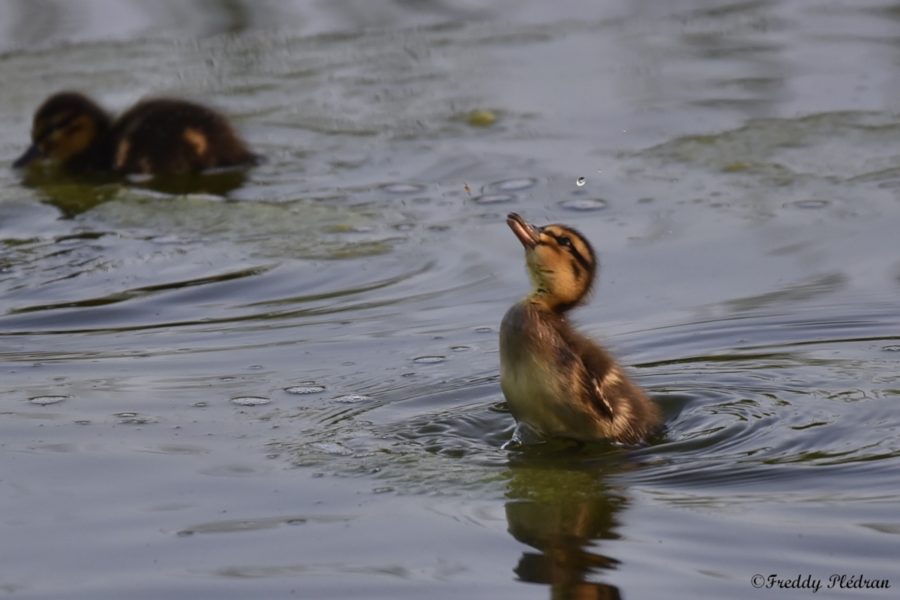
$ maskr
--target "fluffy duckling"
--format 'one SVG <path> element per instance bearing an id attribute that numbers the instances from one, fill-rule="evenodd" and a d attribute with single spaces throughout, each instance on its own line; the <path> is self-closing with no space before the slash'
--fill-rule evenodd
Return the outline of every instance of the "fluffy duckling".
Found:
<path id="1" fill-rule="evenodd" d="M 558 223 L 536 228 L 516 213 L 507 216 L 507 223 L 524 247 L 528 272 L 533 286 L 530 294 L 507 311 L 500 328 L 501 387 L 514 417 L 541 435 L 587 441 L 602 439 L 636 445 L 661 428 L 662 420 L 658 409 L 641 388 L 630 380 L 613 357 L 597 344 L 574 329 L 566 317 L 567 312 L 584 301 L 591 290 L 597 269 L 597 258 L 589 242 L 574 229 Z"/>
<path id="2" fill-rule="evenodd" d="M 13 164 L 17 169 L 42 160 L 58 163 L 71 173 L 112 172 L 119 174 L 170 175 L 193 173 L 212 168 L 234 166 L 254 163 L 257 158 L 237 135 L 225 117 L 211 109 L 185 100 L 163 98 L 143 100 L 114 120 L 91 99 L 78 92 L 60 92 L 47 99 L 35 113 L 31 135 L 33 144 Z"/>

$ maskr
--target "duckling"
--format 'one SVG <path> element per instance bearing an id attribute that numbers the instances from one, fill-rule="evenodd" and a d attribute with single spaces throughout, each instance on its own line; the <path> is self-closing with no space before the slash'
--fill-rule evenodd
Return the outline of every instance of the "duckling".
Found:
<path id="1" fill-rule="evenodd" d="M 532 284 L 532 292 L 508 310 L 501 323 L 500 338 L 501 387 L 511 411 L 520 426 L 524 424 L 540 435 L 586 441 L 605 440 L 636 445 L 660 429 L 662 420 L 659 410 L 638 385 L 631 381 L 614 358 L 600 346 L 574 329 L 566 317 L 568 311 L 584 302 L 592 288 L 597 268 L 596 256 L 589 242 L 579 233 L 566 225 L 554 224 L 538 227 L 528 223 L 516 213 L 509 213 L 507 223 L 524 247 L 527 267 Z"/>
<path id="2" fill-rule="evenodd" d="M 35 113 L 31 135 L 33 144 L 12 164 L 16 169 L 44 160 L 58 163 L 69 173 L 110 172 L 118 174 L 169 175 L 192 173 L 212 168 L 252 164 L 258 159 L 237 135 L 225 117 L 210 108 L 180 99 L 160 98 L 143 100 L 115 120 L 89 97 L 77 92 L 60 92 L 47 99 Z"/>

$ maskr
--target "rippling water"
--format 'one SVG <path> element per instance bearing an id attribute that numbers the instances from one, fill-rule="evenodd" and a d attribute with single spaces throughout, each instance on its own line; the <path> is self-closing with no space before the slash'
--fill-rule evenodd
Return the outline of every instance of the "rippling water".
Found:
<path id="1" fill-rule="evenodd" d="M 754 589 L 752 576 L 820 579 L 827 597 L 891 597 L 892 590 L 826 589 L 832 573 L 900 584 L 896 563 L 900 488 L 900 311 L 896 300 L 900 283 L 896 52 L 900 44 L 900 14 L 891 3 L 747 2 L 500 4 L 489 10 L 470 2 L 340 4 L 212 2 L 193 4 L 90 1 L 6 4 L 0 7 L 0 160 L 9 163 L 24 149 L 34 106 L 58 88 L 80 88 L 117 110 L 147 94 L 176 94 L 213 103 L 229 114 L 267 162 L 246 174 L 221 174 L 178 181 L 88 183 L 0 169 L 0 549 L 0 590 L 12 597 L 121 598 L 369 597 L 665 597 L 674 589 L 702 597 L 780 597 L 810 590 Z M 601 281 L 592 303 L 575 313 L 580 327 L 612 348 L 664 409 L 668 430 L 644 449 L 558 443 L 505 451 L 513 426 L 498 385 L 497 327 L 506 308 L 527 290 L 520 247 L 503 220 L 512 209 L 537 222 L 564 221 L 584 231 L 601 254 Z"/>

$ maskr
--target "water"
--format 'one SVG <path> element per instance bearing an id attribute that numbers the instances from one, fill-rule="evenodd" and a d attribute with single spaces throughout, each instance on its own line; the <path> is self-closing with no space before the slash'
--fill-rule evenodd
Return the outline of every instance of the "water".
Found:
<path id="1" fill-rule="evenodd" d="M 117 110 L 145 95 L 167 93 L 206 100 L 222 108 L 268 161 L 239 180 L 204 178 L 182 196 L 143 182 L 89 186 L 0 170 L 0 590 L 14 598 L 241 598 L 660 597 L 671 595 L 755 598 L 810 594 L 809 589 L 754 589 L 752 577 L 819 580 L 827 598 L 890 597 L 900 582 L 897 560 L 900 489 L 900 344 L 897 131 L 895 62 L 900 33 L 897 8 L 887 2 L 637 2 L 499 3 L 489 10 L 469 2 L 308 6 L 304 3 L 93 2 L 9 2 L 0 6 L 0 160 L 8 164 L 23 150 L 33 108 L 57 88 L 81 88 Z M 669 427 L 664 437 L 642 450 L 560 444 L 504 451 L 514 428 L 498 386 L 497 328 L 505 309 L 527 289 L 520 247 L 503 220 L 511 209 L 538 223 L 556 221 L 578 226 L 601 252 L 601 279 L 594 300 L 574 316 L 582 328 L 614 350 L 661 405 Z M 890 580 L 892 591 L 827 587 L 832 574 Z"/>

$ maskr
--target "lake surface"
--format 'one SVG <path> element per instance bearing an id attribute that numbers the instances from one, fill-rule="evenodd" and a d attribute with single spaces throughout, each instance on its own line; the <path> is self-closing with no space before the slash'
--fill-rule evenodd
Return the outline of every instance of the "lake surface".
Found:
<path id="1" fill-rule="evenodd" d="M 267 161 L 238 182 L 205 176 L 190 194 L 171 194 L 144 183 L 94 185 L 0 170 L 0 596 L 14 598 L 622 598 L 687 597 L 754 598 L 809 597 L 817 579 L 824 598 L 894 598 L 900 585 L 900 81 L 900 4 L 883 1 L 498 2 L 488 9 L 475 2 L 146 2 L 49 0 L 0 4 L 0 161 L 8 165 L 25 147 L 35 106 L 57 89 L 81 88 L 115 111 L 146 95 L 173 94 L 213 103 L 227 113 Z M 562 222 L 579 227 L 601 254 L 601 279 L 593 300 L 574 315 L 581 328 L 615 351 L 667 414 L 667 435 L 645 448 L 543 446 L 505 451 L 513 426 L 498 385 L 498 328 L 502 314 L 528 290 L 521 247 L 504 222 L 512 209 L 537 223 Z M 888 582 L 892 589 L 859 589 L 859 579 Z M 470 115 L 489 110 L 496 122 Z"/>

